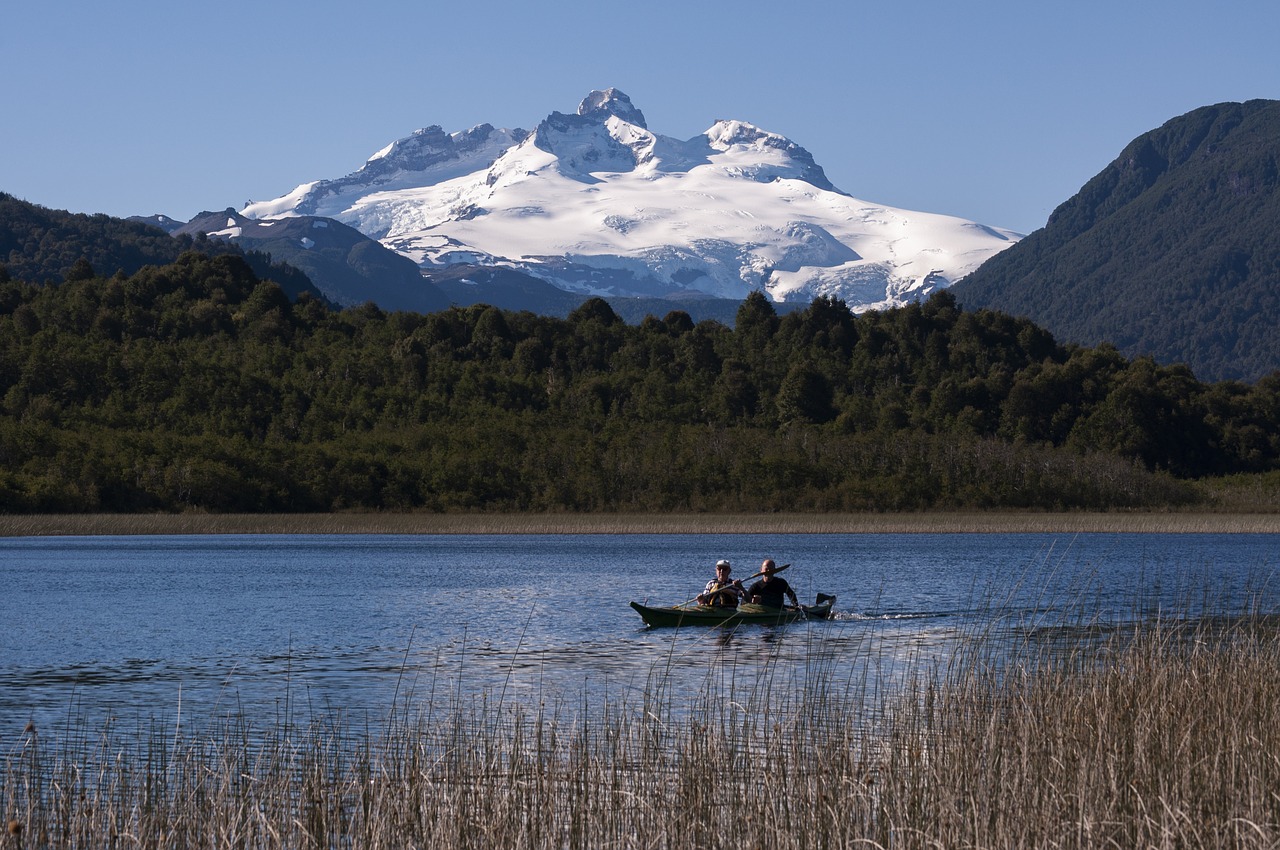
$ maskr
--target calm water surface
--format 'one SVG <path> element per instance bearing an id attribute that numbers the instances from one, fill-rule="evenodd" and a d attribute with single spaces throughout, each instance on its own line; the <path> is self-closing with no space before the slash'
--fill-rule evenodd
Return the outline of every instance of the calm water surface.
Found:
<path id="1" fill-rule="evenodd" d="M 5 597 L 0 639 L 0 741 L 12 740 L 30 721 L 45 729 L 73 717 L 136 720 L 213 717 L 236 712 L 269 717 L 283 709 L 376 716 L 398 700 L 423 703 L 479 694 L 526 702 L 566 693 L 628 698 L 651 687 L 655 676 L 667 682 L 701 682 L 710 667 L 746 679 L 766 656 L 803 674 L 820 658 L 824 675 L 856 677 L 871 657 L 881 667 L 943 657 L 976 633 L 1024 633 L 1027 626 L 1063 627 L 1081 621 L 1123 622 L 1164 610 L 1221 609 L 1251 600 L 1266 610 L 1276 609 L 1280 535 L 853 535 L 221 536 L 14 538 L 0 540 L 0 575 Z M 721 556 L 732 560 L 737 578 L 753 574 L 764 556 L 793 565 L 785 575 L 806 602 L 820 591 L 838 595 L 835 621 L 779 628 L 648 630 L 626 601 L 674 604 L 695 596 Z"/>

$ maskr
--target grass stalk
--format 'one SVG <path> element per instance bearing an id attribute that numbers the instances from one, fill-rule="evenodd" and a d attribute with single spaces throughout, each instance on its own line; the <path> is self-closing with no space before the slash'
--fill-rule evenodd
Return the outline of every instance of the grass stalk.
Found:
<path id="1" fill-rule="evenodd" d="M 78 730 L 55 749 L 44 746 L 38 730 L 26 730 L 0 752 L 0 809 L 9 825 L 0 848 L 473 848 L 893 847 L 1277 847 L 1280 840 L 1280 631 L 1268 616 L 1151 620 L 1138 628 L 1094 629 L 1083 643 L 1074 624 L 1055 642 L 1037 633 L 1009 657 L 1007 644 L 885 683 L 866 676 L 842 680 L 819 655 L 797 674 L 765 670 L 750 687 L 738 683 L 744 671 L 715 668 L 692 696 L 679 700 L 659 669 L 644 694 L 628 699 L 541 695 L 533 702 L 453 696 L 445 710 L 395 709 L 386 724 L 355 724 L 335 714 L 296 724 L 283 717 L 263 728 L 234 715 L 202 729 L 185 716 L 180 735 L 164 724 L 131 732 Z"/>

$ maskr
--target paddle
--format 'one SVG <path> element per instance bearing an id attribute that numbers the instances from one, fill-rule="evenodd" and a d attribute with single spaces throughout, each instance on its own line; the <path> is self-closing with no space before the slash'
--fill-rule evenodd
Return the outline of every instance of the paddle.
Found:
<path id="1" fill-rule="evenodd" d="M 792 564 L 786 564 L 767 572 L 771 575 L 779 573 L 789 568 Z M 762 570 L 750 576 L 746 580 L 740 580 L 744 583 L 751 580 L 765 575 L 766 571 Z M 679 607 L 683 607 L 688 605 L 697 601 L 697 595 L 693 598 L 683 603 Z M 704 595 L 701 592 L 698 596 Z"/>

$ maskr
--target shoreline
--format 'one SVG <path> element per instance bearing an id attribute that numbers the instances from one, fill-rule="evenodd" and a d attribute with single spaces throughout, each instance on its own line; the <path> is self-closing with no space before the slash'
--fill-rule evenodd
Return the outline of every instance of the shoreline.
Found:
<path id="1" fill-rule="evenodd" d="M 0 537 L 152 535 L 359 534 L 437 535 L 441 534 L 786 534 L 1051 533 L 1280 533 L 1280 514 L 1252 513 L 1073 513 L 941 512 L 912 514 L 426 514 L 357 513 L 323 514 L 144 514 L 0 515 Z"/>

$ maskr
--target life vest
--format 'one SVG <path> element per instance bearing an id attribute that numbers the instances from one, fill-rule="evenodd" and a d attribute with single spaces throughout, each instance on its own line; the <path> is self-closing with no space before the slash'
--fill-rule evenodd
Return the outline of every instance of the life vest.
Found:
<path id="1" fill-rule="evenodd" d="M 738 604 L 738 594 L 732 587 L 732 582 L 727 582 L 723 583 L 717 582 L 711 582 L 715 586 L 708 592 L 709 598 L 709 604 L 719 607 L 723 607 L 736 608 Z"/>

